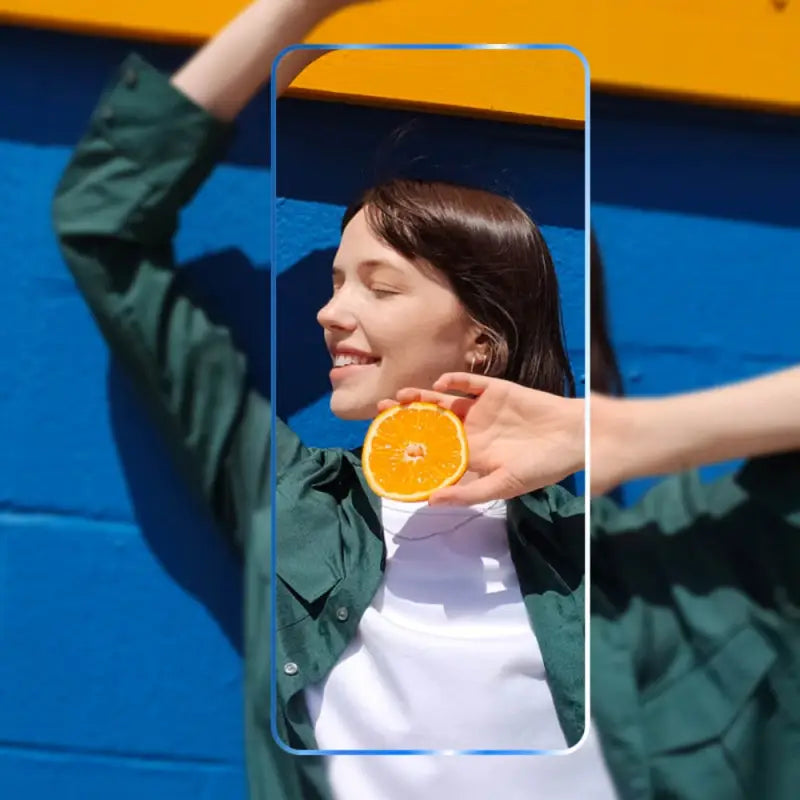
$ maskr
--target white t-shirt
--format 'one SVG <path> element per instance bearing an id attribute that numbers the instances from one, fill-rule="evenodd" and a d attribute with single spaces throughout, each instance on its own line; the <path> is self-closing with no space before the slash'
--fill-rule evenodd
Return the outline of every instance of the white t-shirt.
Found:
<path id="1" fill-rule="evenodd" d="M 505 506 L 502 501 L 472 507 L 432 508 L 425 503 L 409 504 L 383 500 L 381 508 L 387 551 L 385 579 L 359 623 L 357 634 L 327 677 L 304 694 L 320 750 L 466 750 L 562 750 L 566 746 L 547 681 L 541 652 L 530 624 L 508 547 Z M 501 799 L 605 800 L 615 795 L 593 736 L 578 752 L 562 757 L 520 756 L 330 756 L 329 773 L 334 796 L 343 800 Z"/>

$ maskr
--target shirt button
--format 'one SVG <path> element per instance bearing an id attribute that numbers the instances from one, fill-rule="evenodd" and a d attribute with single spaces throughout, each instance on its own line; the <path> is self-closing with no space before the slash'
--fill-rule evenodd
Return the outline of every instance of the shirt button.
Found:
<path id="1" fill-rule="evenodd" d="M 138 75 L 135 69 L 130 68 L 125 71 L 123 78 L 124 85 L 129 88 L 133 88 L 137 85 L 138 79 Z"/>
<path id="2" fill-rule="evenodd" d="M 337 619 L 342 622 L 347 620 L 349 616 L 349 610 L 345 607 L 341 607 L 337 609 L 336 614 Z"/>
<path id="3" fill-rule="evenodd" d="M 287 675 L 292 676 L 297 674 L 299 670 L 297 664 L 293 662 L 287 662 L 284 666 L 284 673 Z"/>

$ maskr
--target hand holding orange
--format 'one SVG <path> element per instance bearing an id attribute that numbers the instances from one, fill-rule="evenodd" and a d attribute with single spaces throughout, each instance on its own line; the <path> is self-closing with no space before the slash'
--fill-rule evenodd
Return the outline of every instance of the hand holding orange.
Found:
<path id="1" fill-rule="evenodd" d="M 509 499 L 557 482 L 584 467 L 584 402 L 531 389 L 505 380 L 467 373 L 448 373 L 438 379 L 431 389 L 407 388 L 399 391 L 394 400 L 387 399 L 378 404 L 381 413 L 375 422 L 393 409 L 435 405 L 454 414 L 462 423 L 470 447 L 464 451 L 472 478 L 469 482 L 441 479 L 452 467 L 452 462 L 444 463 L 438 468 L 431 464 L 417 464 L 417 470 L 435 470 L 425 486 L 438 482 L 437 487 L 428 492 L 430 504 L 471 505 L 495 499 Z"/>

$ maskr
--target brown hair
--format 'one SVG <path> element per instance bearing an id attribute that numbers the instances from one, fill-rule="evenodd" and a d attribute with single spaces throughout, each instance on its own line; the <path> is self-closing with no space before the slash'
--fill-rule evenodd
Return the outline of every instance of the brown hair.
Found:
<path id="1" fill-rule="evenodd" d="M 615 353 L 609 336 L 603 261 L 593 230 L 591 236 L 591 250 L 590 254 L 591 268 L 590 308 L 591 322 L 590 336 L 591 344 L 591 368 L 590 385 L 591 391 L 609 395 L 624 395 L 624 390 L 622 378 Z"/>
<path id="2" fill-rule="evenodd" d="M 483 190 L 440 181 L 394 179 L 367 190 L 343 215 L 342 230 L 363 207 L 370 230 L 395 251 L 423 267 L 430 265 L 447 278 L 460 302 L 489 339 L 489 360 L 480 367 L 482 373 L 555 394 L 575 396 L 575 385 L 564 343 L 558 284 L 551 255 L 538 227 L 519 205 L 506 197 Z"/>

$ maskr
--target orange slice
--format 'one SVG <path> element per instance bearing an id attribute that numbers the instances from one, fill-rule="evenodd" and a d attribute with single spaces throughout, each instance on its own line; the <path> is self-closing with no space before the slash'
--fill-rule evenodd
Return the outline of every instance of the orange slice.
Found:
<path id="1" fill-rule="evenodd" d="M 378 414 L 371 424 L 366 435 L 362 452 L 362 464 L 367 482 L 374 492 L 380 496 L 398 501 L 415 502 L 426 500 L 434 491 L 453 484 L 459 480 L 466 470 L 468 462 L 468 448 L 466 434 L 461 420 L 452 412 L 433 403 L 414 402 L 409 404 L 395 406 Z"/>

